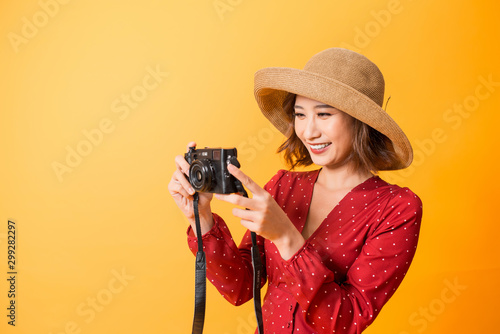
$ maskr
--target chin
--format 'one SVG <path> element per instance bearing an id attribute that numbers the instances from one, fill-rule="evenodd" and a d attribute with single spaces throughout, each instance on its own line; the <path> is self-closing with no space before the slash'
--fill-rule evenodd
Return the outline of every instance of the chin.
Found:
<path id="1" fill-rule="evenodd" d="M 347 162 L 348 164 L 348 157 L 346 157 L 342 159 L 337 159 L 329 157 L 320 157 L 311 155 L 311 159 L 315 165 L 322 167 L 329 168 L 337 168 L 346 165 Z"/>
<path id="2" fill-rule="evenodd" d="M 329 165 L 334 165 L 335 163 L 330 160 L 326 159 L 316 158 L 313 157 L 312 160 L 314 164 L 318 166 L 325 167 Z"/>

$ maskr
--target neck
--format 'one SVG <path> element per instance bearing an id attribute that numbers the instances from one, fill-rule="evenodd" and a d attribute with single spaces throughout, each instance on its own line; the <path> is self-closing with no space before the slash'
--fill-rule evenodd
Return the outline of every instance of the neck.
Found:
<path id="1" fill-rule="evenodd" d="M 323 166 L 318 177 L 317 182 L 323 186 L 331 190 L 335 190 L 349 188 L 350 190 L 374 175 L 369 172 L 359 170 L 355 170 L 350 164 L 344 164 L 346 165 L 335 167 Z"/>

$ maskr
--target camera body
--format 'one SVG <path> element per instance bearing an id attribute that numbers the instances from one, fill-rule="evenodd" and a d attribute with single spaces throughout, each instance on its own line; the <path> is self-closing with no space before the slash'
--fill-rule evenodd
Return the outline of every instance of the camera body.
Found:
<path id="1" fill-rule="evenodd" d="M 186 161 L 190 164 L 189 175 L 188 179 L 195 191 L 212 193 L 227 194 L 239 192 L 239 185 L 241 185 L 237 179 L 229 173 L 227 167 L 229 163 L 234 165 L 240 167 L 237 157 L 237 152 L 236 148 L 211 148 L 197 149 L 190 147 L 189 152 L 184 155 Z"/>

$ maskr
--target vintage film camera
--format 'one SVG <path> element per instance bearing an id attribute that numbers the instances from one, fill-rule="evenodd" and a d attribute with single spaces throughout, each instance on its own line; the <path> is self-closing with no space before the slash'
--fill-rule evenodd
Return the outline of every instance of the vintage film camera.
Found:
<path id="1" fill-rule="evenodd" d="M 186 160 L 190 165 L 188 180 L 196 191 L 201 192 L 228 194 L 241 191 L 241 183 L 235 177 L 231 175 L 227 169 L 229 162 L 239 168 L 240 165 L 237 159 L 237 152 L 236 148 L 231 148 L 227 149 L 221 148 L 211 148 L 197 149 L 190 147 L 188 153 L 184 154 Z"/>

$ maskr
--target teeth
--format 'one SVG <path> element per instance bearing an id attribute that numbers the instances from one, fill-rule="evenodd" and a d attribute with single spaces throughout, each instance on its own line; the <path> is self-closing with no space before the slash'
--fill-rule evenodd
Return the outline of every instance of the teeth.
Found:
<path id="1" fill-rule="evenodd" d="M 332 143 L 326 143 L 324 144 L 314 145 L 310 145 L 311 148 L 315 150 L 319 150 L 324 148 L 330 145 Z"/>

